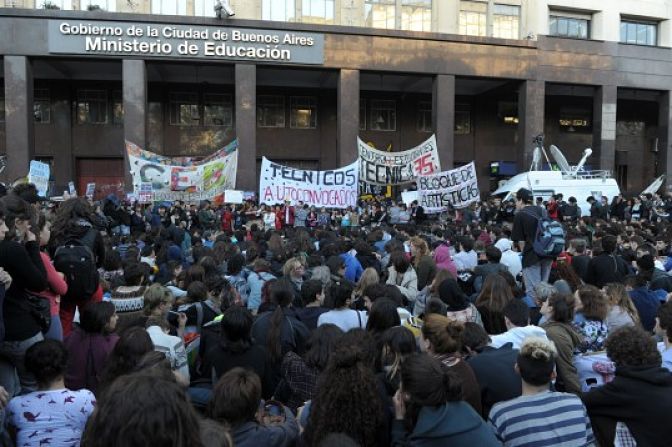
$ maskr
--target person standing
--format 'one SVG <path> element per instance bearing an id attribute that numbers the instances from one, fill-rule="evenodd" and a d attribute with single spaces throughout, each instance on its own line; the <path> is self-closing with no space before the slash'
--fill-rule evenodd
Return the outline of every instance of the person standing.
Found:
<path id="1" fill-rule="evenodd" d="M 524 282 L 526 291 L 534 298 L 534 289 L 537 284 L 541 282 L 547 282 L 549 277 L 553 258 L 551 257 L 546 258 L 538 256 L 533 249 L 533 245 L 537 232 L 538 221 L 543 218 L 543 210 L 539 207 L 532 205 L 533 201 L 533 196 L 531 191 L 522 187 L 516 194 L 516 205 L 518 212 L 515 214 L 512 233 L 512 240 L 517 243 L 523 255 L 522 261 Z"/>

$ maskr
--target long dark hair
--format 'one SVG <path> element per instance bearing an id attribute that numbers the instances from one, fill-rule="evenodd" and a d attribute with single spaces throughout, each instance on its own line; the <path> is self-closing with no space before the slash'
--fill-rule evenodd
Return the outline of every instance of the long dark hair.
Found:
<path id="1" fill-rule="evenodd" d="M 306 345 L 307 350 L 304 356 L 304 360 L 307 366 L 311 367 L 320 372 L 325 369 L 333 352 L 338 345 L 344 332 L 338 326 L 331 324 L 323 324 L 313 331 Z"/>
<path id="2" fill-rule="evenodd" d="M 119 377 L 133 371 L 142 357 L 155 348 L 149 335 L 143 328 L 137 327 L 131 327 L 122 333 L 107 361 L 106 368 L 102 371 L 99 389 L 102 390 L 107 388 Z"/>
<path id="3" fill-rule="evenodd" d="M 281 359 L 283 355 L 282 348 L 282 327 L 285 320 L 285 309 L 293 302 L 293 289 L 290 283 L 286 279 L 281 279 L 270 285 L 270 300 L 276 307 L 272 314 L 267 337 L 267 345 L 272 362 L 275 362 Z"/>
<path id="4" fill-rule="evenodd" d="M 221 322 L 220 345 L 224 350 L 233 353 L 243 353 L 252 346 L 251 331 L 253 320 L 251 313 L 245 308 L 240 306 L 231 306 L 223 313 Z"/>
<path id="5" fill-rule="evenodd" d="M 189 403 L 184 388 L 172 380 L 167 380 L 154 374 L 143 372 L 122 377 L 114 382 L 103 399 L 99 399 L 96 407 L 86 426 L 81 443 L 82 447 L 104 447 L 152 445 L 170 445 L 174 447 L 203 447 L 199 432 L 199 419 L 193 408 Z"/>
<path id="6" fill-rule="evenodd" d="M 72 198 L 60 204 L 57 210 L 51 229 L 51 239 L 52 243 L 50 245 L 56 247 L 63 244 L 67 237 L 72 231 L 74 224 L 80 218 L 92 224 L 93 220 L 94 210 L 85 198 Z"/>
<path id="7" fill-rule="evenodd" d="M 318 379 L 317 391 L 312 403 L 308 425 L 305 432 L 307 445 L 318 445 L 330 433 L 345 433 L 363 446 L 378 446 L 385 442 L 378 436 L 384 423 L 383 403 L 376 387 L 376 381 L 373 371 L 367 364 L 366 354 L 356 346 L 342 345 L 334 351 L 327 367 Z"/>
<path id="8" fill-rule="evenodd" d="M 103 302 L 90 303 L 82 309 L 79 327 L 86 333 L 90 335 L 99 334 L 105 334 L 107 330 L 107 326 L 115 311 L 114 305 L 110 302 L 103 301 Z"/>
<path id="9" fill-rule="evenodd" d="M 405 403 L 406 407 L 405 423 L 408 431 L 412 431 L 415 426 L 419 414 L 422 407 L 439 407 L 451 401 L 459 401 L 462 397 L 462 389 L 458 378 L 447 368 L 443 367 L 439 361 L 425 354 L 414 353 L 407 356 L 401 364 L 401 389 L 408 398 Z"/>

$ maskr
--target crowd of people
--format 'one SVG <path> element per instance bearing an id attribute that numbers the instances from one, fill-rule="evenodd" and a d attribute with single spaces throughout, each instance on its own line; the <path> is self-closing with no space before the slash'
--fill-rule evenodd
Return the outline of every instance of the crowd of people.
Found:
<path id="1" fill-rule="evenodd" d="M 415 202 L 408 206 L 384 199 L 364 201 L 349 210 L 317 209 L 302 203 L 267 206 L 166 203 L 124 203 L 112 195 L 99 202 L 74 197 L 59 203 L 41 200 L 32 184 L 21 184 L 0 199 L 0 400 L 4 421 L 0 443 L 21 446 L 339 446 L 668 446 L 672 435 L 672 229 L 667 210 L 672 209 L 672 198 L 651 197 L 590 199 L 590 216 L 582 216 L 576 198 L 539 200 L 533 192 L 522 188 L 510 202 L 493 199 L 431 217 Z M 558 250 L 548 249 L 549 234 Z"/>

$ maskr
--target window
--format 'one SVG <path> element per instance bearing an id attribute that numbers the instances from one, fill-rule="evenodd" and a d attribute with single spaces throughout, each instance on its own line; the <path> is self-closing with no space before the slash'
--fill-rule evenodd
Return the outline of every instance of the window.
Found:
<path id="1" fill-rule="evenodd" d="M 396 13 L 396 0 L 365 0 L 364 4 L 365 26 L 374 28 L 395 29 Z"/>
<path id="2" fill-rule="evenodd" d="M 37 0 L 36 3 L 38 9 L 53 9 L 68 10 L 72 10 L 72 0 Z"/>
<path id="3" fill-rule="evenodd" d="M 50 94 L 48 89 L 34 89 L 34 117 L 36 123 L 50 123 L 50 115 L 51 110 L 50 99 Z"/>
<path id="4" fill-rule="evenodd" d="M 80 10 L 91 10 L 100 9 L 105 11 L 114 12 L 116 11 L 116 0 L 81 0 Z"/>
<path id="5" fill-rule="evenodd" d="M 359 130 L 366 130 L 366 100 L 364 99 L 360 99 L 359 112 Z"/>
<path id="6" fill-rule="evenodd" d="M 420 132 L 432 132 L 433 128 L 432 123 L 432 103 L 429 101 L 422 101 L 418 103 L 417 129 Z"/>
<path id="7" fill-rule="evenodd" d="M 551 15 L 549 18 L 549 33 L 551 36 L 555 36 L 580 39 L 590 39 L 590 19 L 584 18 L 560 16 L 556 15 Z"/>
<path id="8" fill-rule="evenodd" d="M 487 36 L 487 3 L 472 1 L 463 1 L 460 3 L 459 24 L 459 31 L 461 35 L 480 36 Z"/>
<path id="9" fill-rule="evenodd" d="M 401 30 L 420 31 L 431 31 L 432 26 L 432 0 L 401 0 Z"/>
<path id="10" fill-rule="evenodd" d="M 107 123 L 107 92 L 103 90 L 78 90 L 77 95 L 76 110 L 77 124 L 103 124 Z"/>
<path id="11" fill-rule="evenodd" d="M 5 122 L 5 100 L 4 96 L 0 96 L 0 123 L 3 122 Z"/>
<path id="12" fill-rule="evenodd" d="M 200 119 L 198 99 L 198 95 L 195 93 L 170 93 L 170 125 L 185 126 L 196 126 L 200 124 Z"/>
<path id="13" fill-rule="evenodd" d="M 217 0 L 195 0 L 194 11 L 196 16 L 209 17 L 213 17 L 215 13 L 214 8 Z"/>
<path id="14" fill-rule="evenodd" d="M 493 37 L 509 39 L 519 39 L 520 35 L 520 7 L 518 6 L 495 4 L 493 14 Z"/>
<path id="15" fill-rule="evenodd" d="M 113 124 L 118 125 L 123 125 L 124 121 L 124 109 L 122 92 L 117 90 L 118 91 L 113 91 L 112 96 L 113 100 L 112 101 L 112 112 Z"/>
<path id="16" fill-rule="evenodd" d="M 591 112 L 585 110 L 566 108 L 562 108 L 560 111 L 559 126 L 563 131 L 570 132 L 584 132 L 591 131 Z"/>
<path id="17" fill-rule="evenodd" d="M 632 44 L 653 46 L 657 45 L 657 24 L 652 22 L 643 22 L 627 20 L 622 20 L 620 27 L 620 39 L 622 43 Z"/>
<path id="18" fill-rule="evenodd" d="M 498 104 L 498 118 L 502 120 L 503 123 L 509 125 L 516 125 L 519 123 L 518 112 L 518 106 L 517 102 L 507 101 L 499 101 Z"/>
<path id="19" fill-rule="evenodd" d="M 296 20 L 296 13 L 295 0 L 263 0 L 262 7 L 262 20 L 280 21 L 291 22 Z"/>
<path id="20" fill-rule="evenodd" d="M 186 15 L 186 1 L 182 0 L 151 0 L 151 14 L 177 15 Z"/>
<path id="21" fill-rule="evenodd" d="M 285 100 L 283 96 L 262 95 L 258 97 L 257 104 L 257 121 L 258 127 L 265 128 L 285 128 Z"/>
<path id="22" fill-rule="evenodd" d="M 457 135 L 466 135 L 471 134 L 471 114 L 469 110 L 464 109 L 462 110 L 456 110 L 455 114 L 454 133 Z"/>
<path id="23" fill-rule="evenodd" d="M 223 94 L 206 94 L 204 97 L 204 125 L 209 126 L 216 126 L 233 127 L 233 106 L 231 96 Z"/>
<path id="24" fill-rule="evenodd" d="M 303 0 L 302 7 L 302 21 L 306 22 L 322 24 L 334 24 L 334 0 Z"/>
<path id="25" fill-rule="evenodd" d="M 290 97 L 290 128 L 303 129 L 315 129 L 317 126 L 317 101 L 315 97 Z"/>
<path id="26" fill-rule="evenodd" d="M 370 111 L 370 118 L 369 122 L 370 130 L 387 131 L 396 131 L 396 104 L 394 100 L 371 100 Z"/>

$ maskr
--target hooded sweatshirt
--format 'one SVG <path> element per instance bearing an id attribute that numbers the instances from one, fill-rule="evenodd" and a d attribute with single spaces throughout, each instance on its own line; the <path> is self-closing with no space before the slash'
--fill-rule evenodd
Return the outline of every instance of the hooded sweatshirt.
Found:
<path id="1" fill-rule="evenodd" d="M 418 418 L 412 433 L 406 433 L 403 421 L 395 420 L 392 429 L 392 446 L 435 447 L 443 446 L 460 447 L 487 447 L 501 446 L 493 432 L 479 415 L 466 402 L 461 401 L 457 402 L 451 402 L 438 407 L 423 407 L 420 411 Z"/>
<path id="2" fill-rule="evenodd" d="M 558 353 L 556 360 L 557 377 L 556 388 L 560 391 L 577 394 L 581 391 L 577 370 L 573 362 L 573 354 L 576 347 L 581 343 L 582 339 L 580 335 L 575 331 L 571 325 L 564 323 L 560 323 L 551 321 L 546 323 L 542 326 L 546 333 L 547 338 L 554 342 Z"/>
<path id="3" fill-rule="evenodd" d="M 500 263 L 506 266 L 511 274 L 515 277 L 522 271 L 522 261 L 520 255 L 516 252 L 512 250 L 512 243 L 509 239 L 503 238 L 497 241 L 494 245 L 502 252 L 502 256 L 500 260 Z"/>
<path id="4" fill-rule="evenodd" d="M 613 441 L 613 428 L 617 421 L 624 422 L 634 437 L 639 447 L 658 447 L 669 446 L 672 438 L 672 427 L 670 416 L 672 412 L 672 373 L 656 364 L 655 366 L 617 366 L 614 381 L 583 394 L 582 398 L 591 418 L 596 436 L 602 445 L 610 445 Z"/>
<path id="5" fill-rule="evenodd" d="M 443 269 L 447 270 L 457 279 L 457 267 L 452 258 L 450 254 L 450 249 L 449 245 L 445 244 L 441 244 L 435 249 L 434 254 L 434 259 L 436 266 L 436 270 Z"/>

